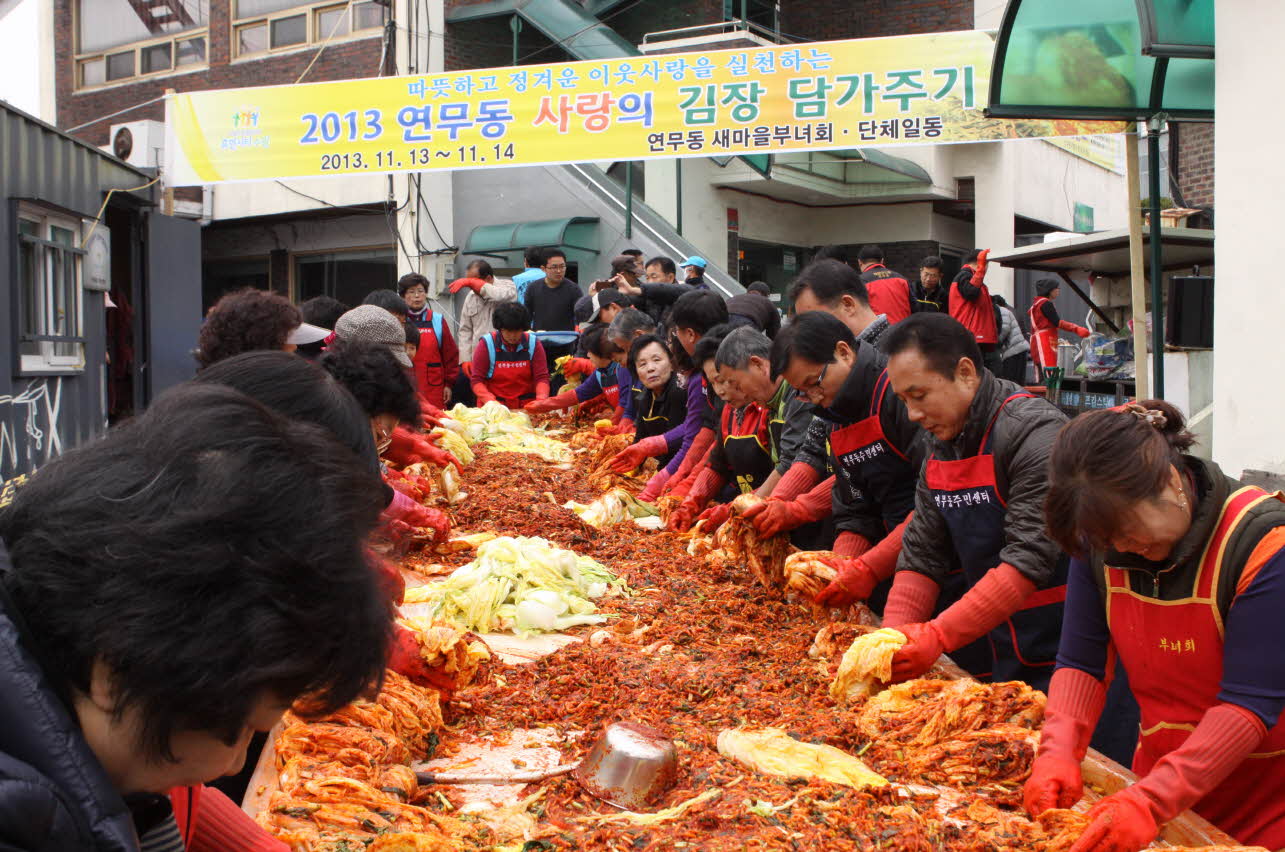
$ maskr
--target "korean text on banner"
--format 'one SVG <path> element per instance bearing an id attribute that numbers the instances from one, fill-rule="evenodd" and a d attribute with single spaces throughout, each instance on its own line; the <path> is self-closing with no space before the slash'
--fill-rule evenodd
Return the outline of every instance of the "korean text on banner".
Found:
<path id="1" fill-rule="evenodd" d="M 183 93 L 168 96 L 166 162 L 170 184 L 177 186 L 275 178 L 690 156 L 725 156 L 754 153 L 1112 133 L 1124 129 L 1121 123 L 988 119 L 982 113 L 991 67 L 993 36 L 981 31 L 958 32 L 792 45 L 309 84 Z"/>

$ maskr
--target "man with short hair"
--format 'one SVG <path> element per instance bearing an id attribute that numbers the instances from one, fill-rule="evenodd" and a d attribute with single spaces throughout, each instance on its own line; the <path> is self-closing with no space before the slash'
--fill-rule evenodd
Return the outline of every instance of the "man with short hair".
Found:
<path id="1" fill-rule="evenodd" d="M 917 484 L 914 512 L 902 538 L 902 552 L 884 616 L 884 626 L 898 628 L 910 640 L 893 657 L 893 681 L 899 682 L 923 675 L 940 656 L 987 636 L 994 652 L 990 672 L 973 672 L 996 682 L 1019 680 L 1046 691 L 1055 666 L 1061 628 L 1068 560 L 1045 533 L 1043 506 L 1048 486 L 1047 464 L 1055 437 L 1068 418 L 1056 406 L 985 370 L 974 333 L 950 317 L 924 312 L 890 329 L 886 343 L 888 380 L 913 421 L 926 430 L 929 452 Z M 966 592 L 936 618 L 929 619 L 950 573 L 962 569 Z"/>
<path id="2" fill-rule="evenodd" d="M 813 410 L 781 377 L 772 375 L 770 363 L 771 341 L 757 328 L 741 327 L 732 330 L 720 344 L 715 357 L 718 378 L 725 382 L 748 401 L 757 403 L 767 410 L 772 471 L 755 492 L 766 498 L 791 466 L 813 417 Z M 703 479 L 694 484 L 687 497 L 693 517 L 706 500 L 714 496 L 723 483 L 714 476 L 702 474 Z M 809 517 L 804 522 L 819 520 L 826 512 L 816 517 Z M 713 453 L 719 453 L 721 448 L 715 443 Z"/>
<path id="3" fill-rule="evenodd" d="M 919 280 L 912 285 L 912 312 L 927 312 L 948 313 L 948 290 L 943 284 L 943 261 L 939 256 L 929 255 L 920 262 Z"/>
<path id="4" fill-rule="evenodd" d="M 982 354 L 984 367 L 998 375 L 1002 364 L 1002 356 L 998 348 L 998 320 L 988 288 L 984 282 L 989 250 L 974 249 L 965 258 L 965 263 L 951 284 L 948 295 L 948 314 L 971 332 Z"/>
<path id="5" fill-rule="evenodd" d="M 530 284 L 543 280 L 545 275 L 542 268 L 546 249 L 542 247 L 528 247 L 524 253 L 524 260 L 525 266 L 524 270 L 512 279 L 516 288 L 516 295 L 515 300 L 519 303 L 525 304 L 525 294 Z"/>
<path id="6" fill-rule="evenodd" d="M 768 297 L 770 291 L 767 284 L 761 281 L 756 281 L 748 285 L 745 293 L 737 294 L 726 300 L 731 323 L 738 326 L 751 325 L 764 332 L 769 339 L 774 338 L 779 330 L 781 321 L 780 313 Z"/>
<path id="7" fill-rule="evenodd" d="M 865 285 L 859 274 L 848 265 L 832 259 L 823 259 L 807 265 L 792 284 L 788 293 L 795 315 L 815 310 L 822 310 L 835 316 L 847 325 L 857 339 L 877 346 L 879 338 L 889 326 L 888 318 L 872 310 Z"/>
<path id="8" fill-rule="evenodd" d="M 909 316 L 912 312 L 910 285 L 904 276 L 888 268 L 884 263 L 884 253 L 881 247 L 871 244 L 862 247 L 858 254 L 862 280 L 867 289 L 869 302 L 873 311 L 887 315 L 890 324 L 894 324 Z"/>
<path id="9" fill-rule="evenodd" d="M 475 259 L 466 266 L 465 277 L 450 284 L 450 293 L 455 294 L 467 288 L 460 310 L 458 325 L 459 350 L 467 361 L 461 365 L 461 370 L 454 384 L 453 400 L 471 406 L 475 401 L 468 372 L 471 368 L 471 357 L 481 339 L 494 331 L 493 312 L 499 304 L 516 301 L 517 288 L 513 281 L 503 278 L 496 278 L 489 262 L 482 259 Z"/>
<path id="10" fill-rule="evenodd" d="M 645 279 L 647 283 L 660 284 L 673 284 L 677 282 L 676 275 L 677 267 L 672 259 L 664 256 L 656 256 L 647 261 L 645 265 Z"/>
<path id="11" fill-rule="evenodd" d="M 567 257 L 560 249 L 549 249 L 544 255 L 542 270 L 544 274 L 543 279 L 530 285 L 525 296 L 524 304 L 530 315 L 532 329 L 540 341 L 547 359 L 547 370 L 553 377 L 554 385 L 551 390 L 557 391 L 565 381 L 560 374 L 554 374 L 556 359 L 573 354 L 577 337 L 575 315 L 575 305 L 584 294 L 578 284 L 567 276 Z"/>

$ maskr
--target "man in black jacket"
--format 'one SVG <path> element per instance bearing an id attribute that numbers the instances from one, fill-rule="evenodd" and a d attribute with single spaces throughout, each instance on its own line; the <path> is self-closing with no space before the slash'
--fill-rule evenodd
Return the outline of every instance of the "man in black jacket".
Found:
<path id="1" fill-rule="evenodd" d="M 141 835 L 173 816 L 165 793 L 238 771 L 253 732 L 269 730 L 292 703 L 304 695 L 318 715 L 335 711 L 366 692 L 382 676 L 393 624 L 387 595 L 366 559 L 364 543 L 383 502 L 379 479 L 345 445 L 316 427 L 284 419 L 230 387 L 188 383 L 163 394 L 146 413 L 97 442 L 69 452 L 38 470 L 0 514 L 0 849 L 135 852 Z"/>
<path id="2" fill-rule="evenodd" d="M 769 297 L 770 290 L 765 282 L 756 281 L 748 285 L 745 293 L 738 294 L 726 300 L 732 325 L 752 325 L 764 332 L 769 339 L 773 339 L 780 330 L 781 320 L 780 313 Z"/>
<path id="3" fill-rule="evenodd" d="M 899 628 L 909 639 L 892 662 L 896 682 L 920 676 L 941 656 L 988 635 L 994 652 L 993 670 L 972 673 L 992 676 L 995 681 L 1020 680 L 1045 690 L 1053 671 L 1061 627 L 1068 559 L 1045 534 L 1043 504 L 1048 485 L 1047 464 L 1054 438 L 1067 419 L 1056 407 L 983 369 L 981 353 L 970 331 L 948 316 L 920 313 L 894 327 L 887 336 L 888 372 L 894 392 L 905 402 L 909 418 L 926 430 L 929 453 L 917 484 L 913 516 L 904 533 L 895 581 L 885 612 L 885 626 Z M 928 620 L 948 575 L 962 568 L 967 592 L 939 616 Z"/>
<path id="4" fill-rule="evenodd" d="M 917 312 L 927 312 L 948 313 L 948 289 L 943 283 L 943 263 L 940 257 L 931 255 L 924 258 L 920 263 L 919 278 L 912 286 L 912 311 Z"/>

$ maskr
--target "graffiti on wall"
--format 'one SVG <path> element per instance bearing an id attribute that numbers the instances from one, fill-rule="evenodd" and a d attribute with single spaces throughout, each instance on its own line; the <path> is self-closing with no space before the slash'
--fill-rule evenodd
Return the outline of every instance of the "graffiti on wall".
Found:
<path id="1" fill-rule="evenodd" d="M 0 394 L 0 483 L 20 473 L 30 472 L 62 451 L 63 443 L 58 424 L 62 390 L 61 377 L 30 380 L 23 389 L 12 394 Z"/>

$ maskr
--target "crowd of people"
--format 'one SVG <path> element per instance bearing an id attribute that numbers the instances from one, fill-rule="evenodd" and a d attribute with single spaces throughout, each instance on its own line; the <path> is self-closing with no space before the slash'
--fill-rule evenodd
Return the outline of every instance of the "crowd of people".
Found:
<path id="1" fill-rule="evenodd" d="M 854 268 L 839 251 L 823 251 L 789 286 L 787 323 L 760 283 L 726 300 L 704 282 L 706 262 L 622 253 L 588 289 L 569 279 L 563 252 L 532 250 L 512 281 L 476 259 L 449 292 L 466 291 L 454 329 L 429 301 L 429 281 L 413 273 L 351 308 L 323 296 L 296 307 L 279 295 L 251 289 L 225 295 L 209 312 L 198 339 L 196 378 L 164 394 L 143 415 L 40 469 L 0 512 L 0 712 L 0 849 L 284 850 L 209 782 L 237 773 L 287 706 L 324 714 L 377 686 L 386 667 L 430 685 L 414 635 L 393 622 L 403 589 L 399 571 L 366 548 L 372 534 L 395 544 L 449 535 L 449 517 L 409 496 L 428 486 L 398 469 L 416 462 L 459 466 L 428 430 L 455 401 L 545 412 L 578 406 L 608 412 L 601 430 L 634 437 L 610 464 L 624 474 L 656 461 L 639 498 L 675 497 L 671 531 L 725 524 L 738 494 L 762 498 L 745 515 L 761 537 L 786 534 L 799 549 L 822 552 L 837 574 L 815 602 L 833 609 L 864 601 L 908 638 L 891 663 L 894 682 L 922 676 L 944 652 L 980 680 L 1021 680 L 1049 694 L 1044 732 L 1023 801 L 1031 814 L 1075 803 L 1084 787 L 1079 765 L 1090 745 L 1135 766 L 1142 780 L 1094 806 L 1091 829 L 1072 851 L 1142 849 L 1165 822 L 1191 806 L 1245 843 L 1285 847 L 1285 661 L 1271 650 L 1285 645 L 1285 507 L 1275 495 L 1236 485 L 1212 463 L 1193 457 L 1181 413 L 1163 401 L 1145 401 L 1069 418 L 1022 383 L 1028 354 L 1041 369 L 1054 362 L 1057 332 L 1090 333 L 1057 317 L 1055 282 L 1041 283 L 1028 344 L 1011 310 L 986 287 L 986 251 L 973 252 L 955 279 L 944 282 L 940 258 L 925 258 L 916 282 L 888 268 L 877 246 L 863 248 Z"/>

